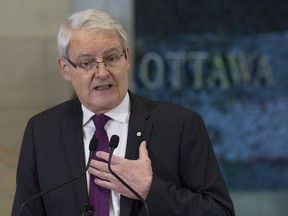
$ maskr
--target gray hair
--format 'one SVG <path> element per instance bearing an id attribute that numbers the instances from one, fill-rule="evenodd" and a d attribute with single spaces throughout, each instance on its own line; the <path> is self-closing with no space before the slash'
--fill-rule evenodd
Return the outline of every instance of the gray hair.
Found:
<path id="1" fill-rule="evenodd" d="M 60 57 L 68 58 L 68 54 L 69 50 L 71 37 L 74 31 L 81 29 L 89 29 L 94 28 L 114 30 L 117 32 L 121 40 L 123 47 L 126 48 L 128 44 L 127 39 L 127 35 L 125 31 L 119 22 L 111 15 L 105 12 L 99 10 L 91 9 L 86 10 L 77 12 L 73 14 L 64 21 L 60 27 L 58 34 L 58 53 Z"/>

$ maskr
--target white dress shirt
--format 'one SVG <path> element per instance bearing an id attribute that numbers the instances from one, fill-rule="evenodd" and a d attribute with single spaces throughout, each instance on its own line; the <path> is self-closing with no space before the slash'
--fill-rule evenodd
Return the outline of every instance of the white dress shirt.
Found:
<path id="1" fill-rule="evenodd" d="M 127 142 L 128 128 L 128 124 L 130 113 L 130 99 L 128 93 L 127 93 L 124 99 L 119 106 L 105 113 L 105 115 L 109 116 L 111 119 L 106 123 L 105 128 L 110 141 L 111 136 L 115 134 L 119 136 L 120 140 L 118 146 L 114 151 L 113 155 L 116 155 L 121 157 L 125 157 L 126 148 Z M 86 165 L 87 164 L 89 155 L 89 144 L 92 137 L 96 129 L 91 117 L 96 114 L 89 110 L 82 104 L 83 118 L 83 134 L 85 154 Z M 110 216 L 120 216 L 120 194 L 119 194 L 111 190 L 110 205 Z M 90 178 L 90 174 L 87 172 L 86 176 L 87 178 L 88 192 L 89 190 Z"/>

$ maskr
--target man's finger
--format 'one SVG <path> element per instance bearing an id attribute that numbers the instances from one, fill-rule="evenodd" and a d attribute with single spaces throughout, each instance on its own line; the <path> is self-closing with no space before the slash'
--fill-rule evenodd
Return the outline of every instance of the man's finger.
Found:
<path id="1" fill-rule="evenodd" d="M 109 157 L 109 153 L 103 151 L 99 151 L 95 153 L 97 154 L 96 155 L 97 157 L 106 161 L 108 161 Z"/>
<path id="2" fill-rule="evenodd" d="M 139 158 L 142 159 L 140 158 L 145 158 L 149 157 L 148 154 L 148 152 L 146 146 L 146 141 L 142 141 L 139 148 Z"/>

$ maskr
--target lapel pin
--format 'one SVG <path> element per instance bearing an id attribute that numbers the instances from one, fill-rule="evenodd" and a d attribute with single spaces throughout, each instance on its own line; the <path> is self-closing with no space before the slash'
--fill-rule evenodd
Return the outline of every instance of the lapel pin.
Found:
<path id="1" fill-rule="evenodd" d="M 140 132 L 138 132 L 135 134 L 139 137 L 143 134 Z"/>

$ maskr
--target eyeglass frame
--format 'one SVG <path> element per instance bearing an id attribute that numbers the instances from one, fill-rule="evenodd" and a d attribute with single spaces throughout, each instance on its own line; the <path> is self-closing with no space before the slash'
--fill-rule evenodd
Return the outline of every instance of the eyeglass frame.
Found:
<path id="1" fill-rule="evenodd" d="M 64 57 L 64 60 L 65 58 L 74 69 L 75 67 L 76 71 L 78 67 L 79 68 L 85 70 L 87 72 L 93 69 L 94 67 L 94 66 L 90 69 L 88 69 L 88 70 L 79 65 L 79 64 L 72 61 L 68 58 Z M 126 57 L 124 58 L 127 59 L 127 54 L 125 49 L 123 49 L 122 53 L 116 57 L 115 58 L 117 62 L 119 61 L 122 56 Z M 104 63 L 105 68 L 107 68 L 107 65 L 110 65 L 108 64 L 107 63 L 108 60 L 103 60 L 102 58 L 102 61 L 92 61 L 96 63 L 96 68 L 99 68 L 98 64 L 99 65 L 100 63 Z"/>

